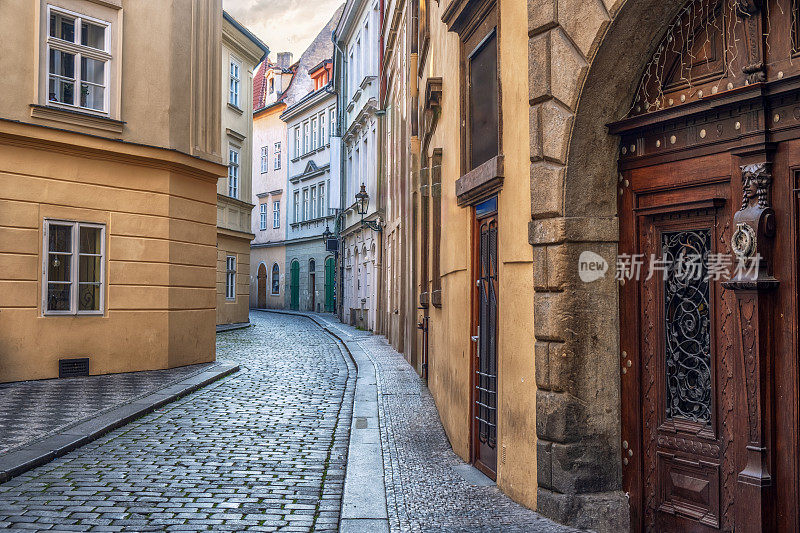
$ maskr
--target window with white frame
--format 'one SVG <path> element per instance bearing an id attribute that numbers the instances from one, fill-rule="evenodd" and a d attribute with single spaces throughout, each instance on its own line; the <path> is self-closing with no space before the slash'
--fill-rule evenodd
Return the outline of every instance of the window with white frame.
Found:
<path id="1" fill-rule="evenodd" d="M 231 300 L 235 300 L 236 294 L 236 256 L 226 256 L 226 299 Z"/>
<path id="2" fill-rule="evenodd" d="M 318 212 L 320 217 L 324 217 L 327 216 L 327 206 L 325 196 L 326 185 L 323 183 L 319 183 L 318 188 L 319 203 Z"/>
<path id="3" fill-rule="evenodd" d="M 299 191 L 295 191 L 294 194 L 294 212 L 293 219 L 295 223 L 299 222 L 300 220 L 300 210 L 299 195 Z"/>
<path id="4" fill-rule="evenodd" d="M 320 145 L 323 146 L 329 141 L 326 135 L 326 113 L 324 112 L 319 115 L 319 128 L 320 126 L 319 141 Z"/>
<path id="5" fill-rule="evenodd" d="M 228 195 L 232 198 L 238 199 L 239 191 L 239 182 L 240 168 L 239 163 L 240 155 L 238 150 L 230 147 L 229 152 L 228 179 Z"/>
<path id="6" fill-rule="evenodd" d="M 267 204 L 260 204 L 260 230 L 264 231 L 265 230 L 267 229 Z"/>
<path id="7" fill-rule="evenodd" d="M 280 201 L 276 199 L 273 203 L 273 228 L 276 229 L 280 228 Z"/>
<path id="8" fill-rule="evenodd" d="M 315 150 L 318 146 L 318 121 L 315 116 L 311 121 L 311 150 Z"/>
<path id="9" fill-rule="evenodd" d="M 330 138 L 334 135 L 335 128 L 336 112 L 335 108 L 331 108 L 329 112 L 330 119 L 329 124 L 330 124 L 329 131 L 329 138 L 328 142 L 330 142 Z"/>
<path id="10" fill-rule="evenodd" d="M 303 125 L 303 154 L 308 153 L 310 149 L 310 126 L 308 120 Z"/>
<path id="11" fill-rule="evenodd" d="M 300 126 L 296 126 L 294 132 L 294 157 L 298 157 L 301 155 L 300 146 Z"/>
<path id="12" fill-rule="evenodd" d="M 306 187 L 303 191 L 303 216 L 302 220 L 305 221 L 309 220 L 309 192 Z"/>
<path id="13" fill-rule="evenodd" d="M 310 218 L 313 219 L 317 218 L 317 189 L 315 185 L 310 188 Z"/>
<path id="14" fill-rule="evenodd" d="M 48 6 L 48 31 L 46 43 L 47 73 L 48 71 L 47 98 L 49 103 L 108 113 L 108 81 L 110 74 L 109 65 L 112 57 L 109 51 L 109 23 L 57 8 L 53 6 Z"/>
<path id="15" fill-rule="evenodd" d="M 276 142 L 274 145 L 274 170 L 281 170 L 281 161 L 282 147 L 281 142 Z"/>
<path id="16" fill-rule="evenodd" d="M 266 173 L 268 170 L 268 147 L 264 145 L 261 149 L 261 160 L 260 158 L 261 173 Z"/>
<path id="17" fill-rule="evenodd" d="M 230 76 L 229 99 L 229 103 L 237 108 L 240 107 L 240 97 L 241 75 L 241 65 L 239 61 L 232 58 L 230 62 Z"/>
<path id="18" fill-rule="evenodd" d="M 105 225 L 68 221 L 44 220 L 44 234 L 43 303 L 42 310 L 44 315 L 102 315 L 104 309 Z"/>

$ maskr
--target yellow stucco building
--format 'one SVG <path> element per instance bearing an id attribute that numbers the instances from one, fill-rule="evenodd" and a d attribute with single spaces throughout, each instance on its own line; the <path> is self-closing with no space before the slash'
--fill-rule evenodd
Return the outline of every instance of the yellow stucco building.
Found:
<path id="1" fill-rule="evenodd" d="M 222 17 L 221 0 L 177 0 L 168 4 L 122 0 L 10 0 L 0 4 L 0 16 L 5 28 L 0 39 L 4 52 L 0 56 L 0 168 L 0 382 L 57 377 L 60 370 L 95 374 L 164 368 L 215 360 L 216 181 L 227 172 L 221 161 L 220 78 Z"/>
<path id="2" fill-rule="evenodd" d="M 217 193 L 217 325 L 244 324 L 249 323 L 250 259 L 250 243 L 255 236 L 251 231 L 252 194 L 253 110 L 252 86 L 255 67 L 268 55 L 269 50 L 262 42 L 224 11 L 222 26 L 222 68 L 221 131 L 223 152 L 227 157 L 228 169 L 226 178 L 219 181 Z"/>

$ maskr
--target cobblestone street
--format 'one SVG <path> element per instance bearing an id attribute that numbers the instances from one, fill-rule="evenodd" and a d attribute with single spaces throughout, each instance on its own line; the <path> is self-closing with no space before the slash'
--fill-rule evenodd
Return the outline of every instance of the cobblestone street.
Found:
<path id="1" fill-rule="evenodd" d="M 165 407 L 63 457 L 0 485 L 0 526 L 20 530 L 98 531 L 225 530 L 286 531 L 335 530 L 338 525 L 355 371 L 334 340 L 305 318 L 253 313 L 253 327 L 218 335 L 218 359 L 238 361 L 242 371 Z"/>

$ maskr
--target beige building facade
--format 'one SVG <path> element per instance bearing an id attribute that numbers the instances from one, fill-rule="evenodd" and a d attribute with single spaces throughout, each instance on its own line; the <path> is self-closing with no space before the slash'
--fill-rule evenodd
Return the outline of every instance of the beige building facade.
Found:
<path id="1" fill-rule="evenodd" d="M 2 101 L 0 105 L 0 259 L 3 295 L 0 302 L 0 382 L 57 377 L 71 373 L 96 374 L 165 368 L 215 360 L 214 303 L 216 182 L 225 171 L 220 152 L 220 101 L 219 76 L 222 12 L 219 0 L 179 0 L 166 6 L 122 0 L 21 0 L 2 3 L 0 14 L 6 28 L 0 40 L 6 53 L 0 54 Z"/>
<path id="2" fill-rule="evenodd" d="M 255 236 L 251 231 L 253 151 L 253 98 L 252 94 L 253 76 L 256 67 L 269 53 L 268 47 L 227 13 L 223 11 L 222 36 L 222 85 L 221 132 L 223 151 L 227 156 L 228 169 L 226 179 L 219 180 L 217 194 L 217 325 L 249 323 L 250 275 L 250 242 Z"/>

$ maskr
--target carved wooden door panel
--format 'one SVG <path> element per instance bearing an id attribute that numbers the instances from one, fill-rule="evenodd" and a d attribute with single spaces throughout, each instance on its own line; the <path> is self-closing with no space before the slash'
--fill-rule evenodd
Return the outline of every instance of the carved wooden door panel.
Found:
<path id="1" fill-rule="evenodd" d="M 639 216 L 639 251 L 646 259 L 639 286 L 641 306 L 640 311 L 639 365 L 642 414 L 642 517 L 645 531 L 707 531 L 732 530 L 732 514 L 736 485 L 734 450 L 731 445 L 735 430 L 734 356 L 731 333 L 735 312 L 731 298 L 720 284 L 726 279 L 718 270 L 729 247 L 730 229 L 726 210 L 712 201 L 688 211 L 669 211 Z"/>

